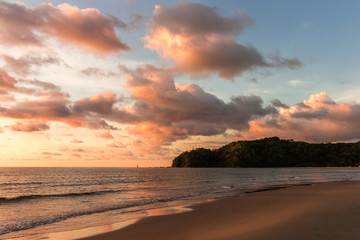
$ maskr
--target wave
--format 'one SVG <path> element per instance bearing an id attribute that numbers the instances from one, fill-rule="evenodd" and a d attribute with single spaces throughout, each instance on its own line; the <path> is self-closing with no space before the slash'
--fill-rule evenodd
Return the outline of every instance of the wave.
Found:
<path id="1" fill-rule="evenodd" d="M 27 182 L 11 183 L 8 182 L 4 183 L 0 183 L 0 186 L 14 186 L 29 185 L 39 185 L 44 183 L 42 182 Z"/>
<path id="2" fill-rule="evenodd" d="M 161 198 L 149 199 L 144 201 L 138 202 L 134 202 L 130 204 L 124 205 L 112 206 L 104 208 L 98 209 L 79 211 L 67 213 L 66 214 L 53 216 L 46 218 L 31 220 L 26 220 L 0 226 L 0 235 L 8 234 L 9 233 L 29 229 L 44 225 L 50 224 L 66 220 L 67 219 L 86 215 L 90 215 L 100 213 L 116 210 L 126 209 L 148 205 L 173 201 L 185 198 L 199 196 L 199 193 L 194 195 L 187 195 L 175 197 Z M 131 211 L 134 212 L 136 211 Z"/>
<path id="3" fill-rule="evenodd" d="M 88 192 L 74 193 L 54 194 L 43 194 L 45 195 L 40 194 L 28 195 L 24 195 L 8 198 L 4 197 L 0 197 L 0 203 L 3 202 L 13 202 L 25 200 L 36 199 L 46 198 L 59 197 L 76 197 L 80 196 L 97 195 L 101 195 L 109 193 L 113 193 L 122 192 L 125 190 L 107 190 L 103 191 L 96 191 Z"/>
<path id="4" fill-rule="evenodd" d="M 290 187 L 299 186 L 309 186 L 313 184 L 314 183 L 300 183 L 296 184 L 287 184 L 274 186 L 270 186 L 262 188 L 255 189 L 247 191 L 244 191 L 245 194 L 249 194 L 261 192 L 270 191 L 278 190 Z"/>

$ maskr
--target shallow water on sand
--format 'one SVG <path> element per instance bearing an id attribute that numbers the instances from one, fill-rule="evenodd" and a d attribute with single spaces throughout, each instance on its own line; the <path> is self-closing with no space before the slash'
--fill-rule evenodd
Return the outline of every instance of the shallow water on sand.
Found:
<path id="1" fill-rule="evenodd" d="M 350 168 L 279 168 L 257 169 L 238 169 L 202 168 L 198 169 L 160 168 L 0 168 L 0 239 L 72 239 L 95 234 L 120 228 L 142 217 L 186 211 L 185 206 L 210 200 L 239 192 L 243 193 L 257 189 L 278 186 L 334 181 L 360 180 L 360 169 Z"/>

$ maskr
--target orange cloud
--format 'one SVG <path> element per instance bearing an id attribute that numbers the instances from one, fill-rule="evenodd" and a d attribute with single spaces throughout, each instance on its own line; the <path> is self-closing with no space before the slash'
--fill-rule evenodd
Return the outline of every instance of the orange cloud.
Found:
<path id="1" fill-rule="evenodd" d="M 348 103 L 336 102 L 327 96 L 326 91 L 321 93 L 312 95 L 307 99 L 300 103 L 288 108 L 280 106 L 279 116 L 271 117 L 250 121 L 250 127 L 248 131 L 242 132 L 242 138 L 256 138 L 276 135 L 283 138 L 292 138 L 298 140 L 303 140 L 315 142 L 341 141 L 360 140 L 360 105 L 353 102 Z"/>
<path id="2" fill-rule="evenodd" d="M 30 132 L 41 131 L 49 130 L 51 128 L 46 123 L 39 121 L 35 121 L 32 120 L 28 121 L 17 122 L 13 125 L 9 126 L 10 129 L 14 131 Z"/>
<path id="3" fill-rule="evenodd" d="M 84 51 L 104 54 L 122 51 L 131 49 L 117 37 L 115 33 L 115 28 L 126 28 L 126 24 L 114 17 L 105 15 L 100 12 L 96 9 L 79 9 L 78 7 L 67 4 L 61 4 L 56 7 L 50 4 L 42 4 L 34 8 L 29 8 L 23 5 L 17 4 L 13 4 L 2 1 L 0 3 L 0 43 L 4 45 L 17 46 L 43 46 L 45 42 L 44 36 L 56 37 L 62 43 L 75 45 Z"/>
<path id="4" fill-rule="evenodd" d="M 106 146 L 113 148 L 126 148 L 126 145 L 120 142 L 115 142 L 110 144 L 109 144 Z"/>
<path id="5" fill-rule="evenodd" d="M 251 45 L 246 46 L 237 43 L 235 37 L 239 35 L 244 29 L 252 24 L 253 20 L 244 12 L 239 12 L 230 18 L 222 15 L 217 8 L 204 5 L 199 3 L 182 2 L 171 8 L 156 5 L 153 15 L 149 21 L 149 31 L 145 38 L 146 43 L 146 47 L 156 51 L 164 58 L 170 59 L 174 60 L 174 68 L 179 71 L 191 73 L 194 76 L 208 75 L 214 73 L 218 73 L 221 77 L 232 79 L 246 71 L 261 67 L 281 67 L 296 68 L 301 66 L 302 64 L 297 58 L 291 59 L 282 58 L 278 56 L 274 56 L 267 61 L 258 50 Z"/>
<path id="6" fill-rule="evenodd" d="M 103 133 L 99 135 L 98 136 L 98 137 L 106 139 L 113 139 L 115 138 L 111 135 L 109 130 L 107 131 L 106 131 Z"/>

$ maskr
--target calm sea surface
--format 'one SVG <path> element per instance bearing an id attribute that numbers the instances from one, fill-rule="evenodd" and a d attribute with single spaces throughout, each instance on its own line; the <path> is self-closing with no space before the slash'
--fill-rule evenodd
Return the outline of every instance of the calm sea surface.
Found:
<path id="1" fill-rule="evenodd" d="M 115 229 L 131 223 L 139 218 L 147 216 L 172 213 L 185 210 L 185 206 L 196 203 L 204 202 L 229 195 L 267 187 L 333 181 L 360 180 L 360 169 L 350 168 L 284 168 L 262 169 L 215 169 L 203 168 L 199 169 L 169 168 L 0 168 L 0 239 L 72 239 Z"/>

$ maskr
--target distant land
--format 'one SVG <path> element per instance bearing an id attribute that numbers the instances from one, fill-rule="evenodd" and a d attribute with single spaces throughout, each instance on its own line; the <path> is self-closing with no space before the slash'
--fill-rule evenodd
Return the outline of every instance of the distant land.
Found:
<path id="1" fill-rule="evenodd" d="M 203 148 L 199 148 L 181 153 L 180 155 L 173 159 L 172 167 L 215 167 L 246 168 L 293 167 L 360 167 L 360 142 L 352 143 L 311 143 L 289 140 L 284 140 L 277 137 L 271 137 L 257 140 L 232 142 L 218 149 L 212 150 Z"/>

